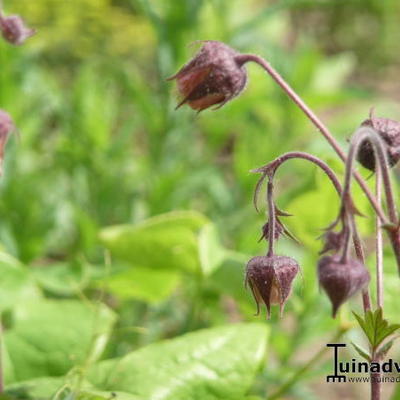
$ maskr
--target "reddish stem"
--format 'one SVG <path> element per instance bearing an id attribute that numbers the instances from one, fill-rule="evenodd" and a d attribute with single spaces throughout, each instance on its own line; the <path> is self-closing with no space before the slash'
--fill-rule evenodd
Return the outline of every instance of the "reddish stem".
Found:
<path id="1" fill-rule="evenodd" d="M 344 161 L 346 161 L 346 156 L 344 152 L 337 141 L 326 126 L 323 123 L 279 74 L 266 60 L 259 56 L 251 54 L 243 54 L 236 57 L 237 64 L 244 64 L 247 62 L 254 62 L 261 66 L 275 81 L 298 106 L 305 114 L 314 125 L 322 134 L 340 158 Z M 382 222 L 383 224 L 388 222 L 387 218 L 369 188 L 367 184 L 357 171 L 353 171 L 353 175 L 366 195 Z"/>

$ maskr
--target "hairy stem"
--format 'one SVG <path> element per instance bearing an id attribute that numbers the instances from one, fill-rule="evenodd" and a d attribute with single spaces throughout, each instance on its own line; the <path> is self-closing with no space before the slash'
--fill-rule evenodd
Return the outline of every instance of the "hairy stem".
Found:
<path id="1" fill-rule="evenodd" d="M 354 217 L 352 216 L 351 220 L 351 224 L 353 235 L 353 242 L 357 259 L 363 264 L 365 264 L 365 260 L 364 253 L 361 241 L 356 224 L 355 223 Z M 368 286 L 362 290 L 362 296 L 363 306 L 364 312 L 365 312 L 371 309 L 371 303 L 369 291 Z M 377 216 L 378 220 L 380 219 Z"/>
<path id="2" fill-rule="evenodd" d="M 351 179 L 354 166 L 355 157 L 362 143 L 367 140 L 370 141 L 374 149 L 374 155 L 376 160 L 375 164 L 379 164 L 380 169 L 383 181 L 390 222 L 396 225 L 398 221 L 397 217 L 397 213 L 390 176 L 388 159 L 387 158 L 387 154 L 382 140 L 374 129 L 367 127 L 360 127 L 353 135 L 349 152 L 346 164 L 346 171 L 345 182 L 342 196 L 348 196 L 350 192 Z M 378 208 L 380 205 L 378 201 Z"/>
<path id="3" fill-rule="evenodd" d="M 284 154 L 280 156 L 266 165 L 250 172 L 263 173 L 265 177 L 267 175 L 273 177 L 280 166 L 285 162 L 291 159 L 303 159 L 313 163 L 323 170 L 334 186 L 340 196 L 342 191 L 340 182 L 333 170 L 323 161 L 317 157 L 311 154 L 304 152 L 293 151 Z"/>
<path id="4" fill-rule="evenodd" d="M 244 64 L 247 62 L 254 62 L 261 66 L 275 81 L 286 93 L 304 113 L 314 125 L 322 134 L 340 158 L 345 162 L 346 158 L 345 152 L 341 148 L 339 144 L 329 130 L 323 123 L 305 103 L 274 68 L 265 60 L 259 56 L 251 54 L 244 54 L 236 57 L 236 61 L 240 64 Z M 374 196 L 365 181 L 357 171 L 353 171 L 353 175 L 369 200 L 382 222 L 387 224 L 388 220 L 383 211 L 376 201 Z"/>
<path id="5" fill-rule="evenodd" d="M 382 309 L 383 305 L 383 243 L 382 230 L 381 230 L 379 218 L 376 215 L 375 220 L 375 228 L 376 238 L 375 242 L 376 252 L 376 280 L 377 302 L 377 307 Z M 382 185 L 381 169 L 379 165 L 377 165 L 376 172 L 376 197 L 378 202 L 381 202 L 381 183 Z"/>
<path id="6" fill-rule="evenodd" d="M 350 190 L 352 173 L 354 161 L 359 148 L 364 141 L 367 140 L 372 144 L 376 161 L 375 164 L 379 166 L 382 178 L 390 224 L 395 228 L 388 231 L 388 235 L 392 245 L 399 273 L 400 275 L 400 240 L 398 227 L 398 215 L 393 193 L 386 151 L 382 140 L 374 129 L 367 127 L 362 127 L 357 130 L 353 136 L 346 164 L 345 182 L 342 195 L 343 206 L 350 195 Z M 376 205 L 380 208 L 380 204 Z"/>
<path id="7" fill-rule="evenodd" d="M 380 383 L 381 377 L 381 373 L 379 372 L 371 372 L 370 375 L 371 383 L 370 381 L 371 393 L 371 400 L 380 400 L 381 396 L 381 381 Z M 379 363 L 379 361 L 376 356 L 376 352 L 374 349 L 372 352 L 371 362 L 374 362 Z"/>
<path id="8" fill-rule="evenodd" d="M 272 178 L 269 178 L 267 192 L 268 214 L 269 215 L 268 222 L 268 251 L 267 256 L 272 256 L 274 252 L 275 231 L 276 227 L 276 222 L 275 207 L 273 199 L 273 185 Z"/>

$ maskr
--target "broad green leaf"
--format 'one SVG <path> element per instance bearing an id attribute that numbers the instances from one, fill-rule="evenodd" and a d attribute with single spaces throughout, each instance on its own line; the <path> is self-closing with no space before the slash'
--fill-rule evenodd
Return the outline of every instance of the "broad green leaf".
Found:
<path id="1" fill-rule="evenodd" d="M 157 303 L 169 297 L 179 283 L 181 275 L 175 271 L 160 270 L 128 266 L 120 271 L 113 273 L 96 284 L 108 292 L 123 300 L 136 299 L 151 303 Z"/>
<path id="2" fill-rule="evenodd" d="M 43 301 L 27 302 L 16 307 L 14 311 L 14 325 L 10 330 L 6 331 L 4 337 L 6 352 L 6 377 L 8 382 L 21 381 L 43 376 L 61 376 L 74 366 L 84 362 L 93 362 L 98 359 L 105 346 L 115 319 L 114 314 L 105 306 L 101 304 L 85 304 L 81 302 L 69 300 L 41 300 Z"/>
<path id="3" fill-rule="evenodd" d="M 106 247 L 118 258 L 129 262 L 133 265 L 153 269 L 193 271 L 199 268 L 198 251 L 198 233 L 201 227 L 207 223 L 207 219 L 200 214 L 193 212 L 173 212 L 155 217 L 136 225 L 127 225 L 115 226 L 104 229 L 100 235 L 101 239 Z"/>
<path id="4" fill-rule="evenodd" d="M 6 393 L 9 395 L 18 399 L 51 399 L 54 394 L 64 385 L 65 381 L 65 377 L 41 377 L 33 379 L 8 385 L 6 387 Z"/>
<path id="5" fill-rule="evenodd" d="M 11 256 L 6 253 L 0 251 L 0 310 L 3 311 L 12 307 L 19 303 L 32 301 L 34 299 L 41 297 L 41 294 L 39 288 L 36 284 L 29 269 Z"/>
<path id="6" fill-rule="evenodd" d="M 117 391 L 110 392 L 88 391 L 82 391 L 73 399 L 80 400 L 146 400 L 142 398 L 135 395 Z"/>
<path id="7" fill-rule="evenodd" d="M 134 394 L 147 400 L 203 400 L 242 399 L 250 387 L 257 371 L 260 367 L 265 355 L 268 329 L 264 324 L 237 324 L 193 332 L 177 338 L 150 345 L 132 353 L 120 359 L 105 361 L 92 367 L 88 376 L 88 380 L 101 390 L 112 391 L 121 391 Z"/>
<path id="8" fill-rule="evenodd" d="M 226 255 L 225 249 L 221 245 L 219 241 L 219 237 L 216 228 L 214 224 L 211 223 L 204 226 L 201 230 L 199 236 L 199 255 L 201 268 L 205 276 L 209 275 L 219 267 L 223 261 Z"/>
<path id="9" fill-rule="evenodd" d="M 85 288 L 89 282 L 89 273 L 86 265 L 81 263 L 71 262 L 73 263 L 62 263 L 39 266 L 32 268 L 32 273 L 42 287 L 52 293 L 60 295 L 73 295 Z"/>
<path id="10" fill-rule="evenodd" d="M 367 350 L 364 349 L 360 346 L 353 342 L 351 342 L 351 343 L 356 351 L 357 351 L 359 355 L 368 361 L 371 361 L 371 358 Z"/>

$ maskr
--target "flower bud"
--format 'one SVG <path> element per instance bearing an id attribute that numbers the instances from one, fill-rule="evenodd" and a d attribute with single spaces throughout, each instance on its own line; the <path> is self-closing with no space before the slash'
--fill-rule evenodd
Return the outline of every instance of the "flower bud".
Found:
<path id="1" fill-rule="evenodd" d="M 266 305 L 268 319 L 270 316 L 270 309 L 271 305 L 279 305 L 281 316 L 285 304 L 290 294 L 293 281 L 299 270 L 299 266 L 295 260 L 289 257 L 273 255 L 271 256 L 258 256 L 251 259 L 247 264 L 246 273 L 245 284 L 250 286 L 257 305 L 257 315 L 259 314 L 260 304 L 262 302 Z"/>
<path id="2" fill-rule="evenodd" d="M 348 262 L 343 263 L 340 256 L 336 255 L 332 256 L 326 256 L 320 259 L 318 263 L 318 273 L 319 283 L 327 294 L 332 304 L 333 310 L 333 316 L 335 318 L 338 308 L 352 296 L 368 284 L 370 277 L 369 273 L 365 266 L 359 261 L 355 259 L 348 259 Z"/>
<path id="3" fill-rule="evenodd" d="M 334 251 L 338 251 L 341 249 L 345 242 L 346 238 L 345 232 L 343 230 L 339 232 L 335 232 L 330 230 L 323 235 L 321 236 L 323 237 L 325 242 L 324 245 L 323 249 L 321 250 L 319 254 L 323 254 L 327 252 L 332 250 Z"/>
<path id="4" fill-rule="evenodd" d="M 0 176 L 2 172 L 2 165 L 4 154 L 4 149 L 9 135 L 15 128 L 14 124 L 9 114 L 4 111 L 0 109 Z"/>
<path id="5" fill-rule="evenodd" d="M 400 160 L 400 122 L 385 118 L 379 118 L 372 116 L 370 118 L 364 121 L 361 125 L 373 128 L 379 135 L 387 147 L 387 153 L 389 165 L 392 167 Z M 372 144 L 366 139 L 360 146 L 357 156 L 357 160 L 366 168 L 372 171 L 375 171 L 375 158 Z"/>
<path id="6" fill-rule="evenodd" d="M 183 99 L 178 105 L 177 108 L 186 103 L 193 109 L 200 111 L 214 105 L 221 107 L 227 102 L 236 96 L 244 89 L 247 79 L 247 74 L 245 69 L 242 64 L 236 61 L 236 57 L 240 54 L 228 46 L 221 42 L 215 41 L 205 41 L 200 50 L 191 61 L 190 61 L 168 80 L 176 79 L 179 92 Z"/>
<path id="7" fill-rule="evenodd" d="M 276 218 L 275 228 L 274 235 L 274 240 L 276 240 L 280 238 L 285 232 L 285 228 L 284 227 L 280 222 L 278 218 Z M 269 221 L 263 225 L 262 230 L 262 235 L 259 240 L 260 242 L 263 238 L 264 239 L 269 242 Z"/>
<path id="8" fill-rule="evenodd" d="M 0 14 L 0 28 L 3 38 L 12 44 L 16 45 L 20 45 L 24 43 L 26 39 L 34 35 L 36 31 L 27 27 L 24 22 L 22 18 L 18 15 L 13 15 L 5 17 Z"/>

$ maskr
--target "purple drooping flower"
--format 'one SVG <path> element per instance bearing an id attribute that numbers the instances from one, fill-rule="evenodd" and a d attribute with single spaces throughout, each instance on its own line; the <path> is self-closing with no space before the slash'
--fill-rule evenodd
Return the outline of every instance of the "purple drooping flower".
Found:
<path id="1" fill-rule="evenodd" d="M 241 54 L 221 42 L 215 41 L 204 41 L 203 45 L 197 54 L 183 67 L 174 75 L 168 79 L 176 79 L 179 92 L 182 97 L 181 101 L 177 107 L 187 103 L 193 109 L 200 111 L 214 105 L 221 107 L 226 103 L 236 96 L 244 89 L 247 79 L 247 75 L 246 70 L 241 63 L 236 61 L 236 57 Z"/>
<path id="2" fill-rule="evenodd" d="M 389 165 L 392 167 L 400 160 L 400 122 L 391 119 L 374 117 L 372 114 L 369 119 L 362 122 L 361 126 L 371 127 L 378 133 L 386 147 Z M 375 158 L 372 144 L 366 139 L 360 146 L 357 156 L 357 160 L 366 168 L 372 171 L 375 171 Z"/>
<path id="3" fill-rule="evenodd" d="M 290 294 L 293 281 L 299 270 L 299 264 L 293 259 L 286 256 L 281 256 L 274 255 L 270 256 L 258 256 L 251 259 L 247 264 L 246 273 L 245 284 L 250 286 L 257 305 L 257 314 L 259 313 L 260 307 L 260 302 L 266 305 L 268 319 L 270 316 L 270 311 L 271 305 L 277 304 L 280 308 L 281 316 L 285 304 Z"/>
<path id="4" fill-rule="evenodd" d="M 27 39 L 35 34 L 35 30 L 27 27 L 24 22 L 22 18 L 18 15 L 11 15 L 6 17 L 2 15 L 0 10 L 0 30 L 3 37 L 6 40 L 10 43 L 16 45 L 20 45 L 24 43 Z"/>
<path id="5" fill-rule="evenodd" d="M 320 259 L 318 263 L 318 273 L 319 283 L 327 294 L 332 304 L 333 309 L 332 310 L 333 317 L 335 318 L 338 308 L 352 296 L 366 286 L 370 279 L 369 273 L 365 266 L 359 261 L 355 259 L 348 259 L 347 261 L 343 262 L 338 254 L 333 256 L 326 256 Z"/>

